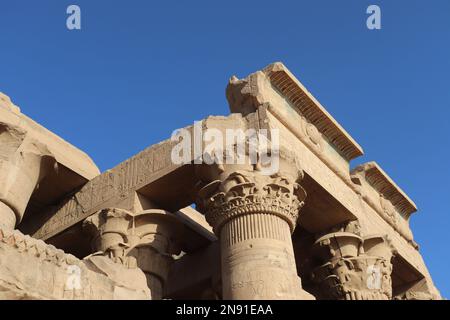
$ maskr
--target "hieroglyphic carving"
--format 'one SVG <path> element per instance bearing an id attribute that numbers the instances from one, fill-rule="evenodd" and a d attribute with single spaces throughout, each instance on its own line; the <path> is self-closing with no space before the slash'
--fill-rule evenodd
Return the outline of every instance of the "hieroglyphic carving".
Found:
<path id="1" fill-rule="evenodd" d="M 107 171 L 96 177 L 83 186 L 79 192 L 78 192 L 54 211 L 50 213 L 51 217 L 46 221 L 42 225 L 33 235 L 33 236 L 44 240 L 60 232 L 74 224 L 93 214 L 104 207 L 119 201 L 127 196 L 133 191 L 138 189 L 145 185 L 150 183 L 158 178 L 168 170 L 175 170 L 179 165 L 173 164 L 170 158 L 171 149 L 174 142 L 168 140 L 148 148 L 112 169 Z"/>

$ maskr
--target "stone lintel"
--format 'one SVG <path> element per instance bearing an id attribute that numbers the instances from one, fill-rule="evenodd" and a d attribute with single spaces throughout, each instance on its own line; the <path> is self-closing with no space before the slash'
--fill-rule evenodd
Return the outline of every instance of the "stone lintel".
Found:
<path id="1" fill-rule="evenodd" d="M 364 172 L 366 181 L 378 192 L 386 199 L 390 201 L 406 220 L 408 220 L 411 214 L 417 211 L 417 208 L 414 202 L 408 197 L 376 162 L 372 161 L 358 166 L 352 170 L 352 174 L 356 172 Z"/>
<path id="2" fill-rule="evenodd" d="M 194 173 L 194 167 L 190 164 L 182 164 L 173 163 L 171 156 L 172 150 L 180 141 L 167 139 L 146 149 L 109 170 L 105 171 L 88 182 L 75 194 L 62 202 L 54 209 L 50 210 L 35 218 L 25 231 L 37 238 L 45 240 L 56 235 L 100 210 L 109 207 L 119 207 L 125 209 L 120 204 L 137 193 L 155 202 L 158 207 L 175 212 L 193 203 L 194 199 L 195 185 L 198 181 Z M 202 131 L 213 128 L 225 131 L 229 128 L 246 128 L 246 123 L 240 115 L 232 115 L 228 117 L 210 117 L 203 120 Z M 193 125 L 183 128 L 193 136 Z M 190 161 L 194 160 L 195 151 L 191 151 Z M 191 150 L 194 150 L 194 137 L 191 142 Z"/>
<path id="3" fill-rule="evenodd" d="M 170 153 L 174 143 L 169 140 L 167 140 L 148 148 L 110 170 L 105 171 L 88 182 L 74 195 L 66 200 L 54 210 L 46 214 L 47 220 L 42 223 L 37 220 L 32 224 L 37 225 L 37 230 L 31 231 L 34 237 L 45 240 L 57 234 L 102 209 L 109 207 L 114 207 L 118 203 L 128 198 L 138 190 L 162 177 L 167 175 L 181 166 L 173 164 L 170 159 Z"/>

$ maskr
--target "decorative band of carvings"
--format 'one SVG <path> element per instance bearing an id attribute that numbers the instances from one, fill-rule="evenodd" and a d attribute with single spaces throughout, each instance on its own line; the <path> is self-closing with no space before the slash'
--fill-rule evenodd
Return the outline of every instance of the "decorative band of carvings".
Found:
<path id="1" fill-rule="evenodd" d="M 42 241 L 23 234 L 17 230 L 8 230 L 0 228 L 0 242 L 14 249 L 19 253 L 27 254 L 40 259 L 40 260 L 49 262 L 58 266 L 71 265 L 78 265 L 82 262 L 78 258 L 59 249 Z"/>
<path id="2" fill-rule="evenodd" d="M 274 215 L 264 213 L 262 214 L 255 214 L 240 216 L 231 220 L 222 227 L 221 234 L 222 243 L 228 246 L 247 240 L 262 238 L 267 239 L 271 239 L 283 241 L 288 241 L 290 238 L 290 229 L 286 221 Z"/>
<path id="3" fill-rule="evenodd" d="M 417 244 L 413 240 L 412 233 L 406 220 L 402 219 L 393 219 L 392 215 L 388 215 L 380 203 L 376 203 L 366 195 L 360 185 L 354 183 L 348 172 L 345 172 L 337 166 L 321 151 L 322 149 L 317 147 L 317 144 L 313 142 L 309 136 L 304 134 L 303 130 L 299 128 L 288 119 L 286 119 L 282 113 L 276 108 L 269 104 L 268 105 L 268 111 L 287 128 L 314 154 L 331 170 L 352 190 L 357 194 L 361 196 L 364 201 L 388 223 L 388 224 L 414 247 L 417 248 Z"/>
<path id="4" fill-rule="evenodd" d="M 292 233 L 295 228 L 297 221 L 300 209 L 304 204 L 306 193 L 302 187 L 298 184 L 285 177 L 278 176 L 274 177 L 265 176 L 261 175 L 257 172 L 243 171 L 235 171 L 230 174 L 222 181 L 216 180 L 208 184 L 199 191 L 199 199 L 198 204 L 200 211 L 204 212 L 207 220 L 213 227 L 214 233 L 219 234 L 222 226 L 230 220 L 240 216 L 259 214 L 263 213 L 278 216 L 288 223 Z"/>
<path id="5" fill-rule="evenodd" d="M 345 157 L 348 161 L 363 154 L 362 149 L 353 139 L 333 118 L 296 78 L 282 63 L 278 62 L 268 66 L 263 70 L 270 80 L 271 84 L 296 108 L 321 132 L 328 138 Z"/>

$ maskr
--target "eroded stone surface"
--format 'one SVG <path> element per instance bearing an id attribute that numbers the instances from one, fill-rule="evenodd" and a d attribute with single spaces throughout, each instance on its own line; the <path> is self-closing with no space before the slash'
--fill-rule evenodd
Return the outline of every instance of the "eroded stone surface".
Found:
<path id="1" fill-rule="evenodd" d="M 0 229 L 0 299 L 119 299 L 150 299 L 150 292 L 147 287 L 144 273 L 139 268 L 129 269 L 106 258 L 93 256 L 80 260 L 75 257 L 41 241 L 22 234 L 18 230 L 11 231 L 4 229 Z"/>
<path id="2" fill-rule="evenodd" d="M 93 250 L 102 254 L 111 260 L 128 268 L 134 269 L 138 268 L 143 271 L 147 279 L 147 285 L 151 291 L 152 299 L 159 299 L 163 297 L 165 283 L 173 260 L 172 255 L 181 253 L 176 240 L 177 235 L 177 227 L 178 223 L 176 219 L 163 210 L 152 209 L 134 214 L 123 209 L 109 208 L 101 211 L 85 220 L 84 227 L 93 237 L 92 242 Z"/>

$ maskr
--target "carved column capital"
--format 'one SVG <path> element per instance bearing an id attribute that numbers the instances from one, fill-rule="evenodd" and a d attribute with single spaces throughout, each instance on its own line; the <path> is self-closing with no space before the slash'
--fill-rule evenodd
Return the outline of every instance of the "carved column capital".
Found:
<path id="1" fill-rule="evenodd" d="M 275 215 L 286 221 L 289 225 L 291 232 L 293 232 L 297 222 L 299 210 L 303 205 L 306 197 L 306 193 L 302 187 L 290 177 L 277 175 L 269 176 L 263 176 L 254 171 L 235 170 L 222 180 L 216 180 L 208 184 L 199 191 L 199 199 L 198 203 L 200 211 L 204 212 L 207 220 L 213 227 L 215 232 L 219 233 L 222 226 L 227 222 L 235 217 L 263 212 L 269 214 Z"/>
<path id="2" fill-rule="evenodd" d="M 172 255 L 181 253 L 175 237 L 178 237 L 181 231 L 179 221 L 168 212 L 158 209 L 151 209 L 136 213 L 116 208 L 108 208 L 102 210 L 86 219 L 83 224 L 84 229 L 93 236 L 92 244 L 94 251 L 100 252 L 109 257 L 115 262 L 120 263 L 130 268 L 138 267 L 146 273 L 148 284 L 151 290 L 153 299 L 161 298 L 163 294 L 163 287 L 167 279 L 170 266 L 173 261 Z"/>
<path id="3" fill-rule="evenodd" d="M 223 164 L 201 165 L 197 166 L 197 174 L 204 185 L 198 192 L 197 204 L 200 211 L 204 213 L 207 220 L 213 228 L 216 234 L 219 234 L 221 227 L 230 220 L 239 216 L 263 213 L 275 215 L 286 221 L 289 225 L 291 232 L 295 229 L 300 209 L 304 204 L 306 193 L 299 183 L 303 177 L 303 172 L 296 159 L 292 154 L 283 151 L 279 155 L 279 171 L 270 175 L 265 175 L 258 165 L 235 165 Z"/>
<path id="4" fill-rule="evenodd" d="M 346 229 L 339 228 L 339 231 L 330 233 L 322 236 L 314 243 L 313 254 L 323 263 L 313 271 L 313 279 L 319 284 L 322 298 L 328 299 L 349 300 L 388 300 L 392 299 L 392 283 L 391 278 L 392 268 L 391 259 L 394 254 L 389 241 L 385 236 L 375 235 L 363 237 L 354 233 L 347 231 L 360 229 L 353 226 Z"/>
<path id="5" fill-rule="evenodd" d="M 115 208 L 107 208 L 100 211 L 86 219 L 83 224 L 83 228 L 93 237 L 91 243 L 94 251 L 101 252 L 109 257 L 115 262 L 124 264 L 130 267 L 136 267 L 136 263 L 134 259 L 129 260 L 128 253 L 135 245 L 138 239 L 133 238 L 131 231 L 133 227 L 134 214 L 126 210 Z"/>

